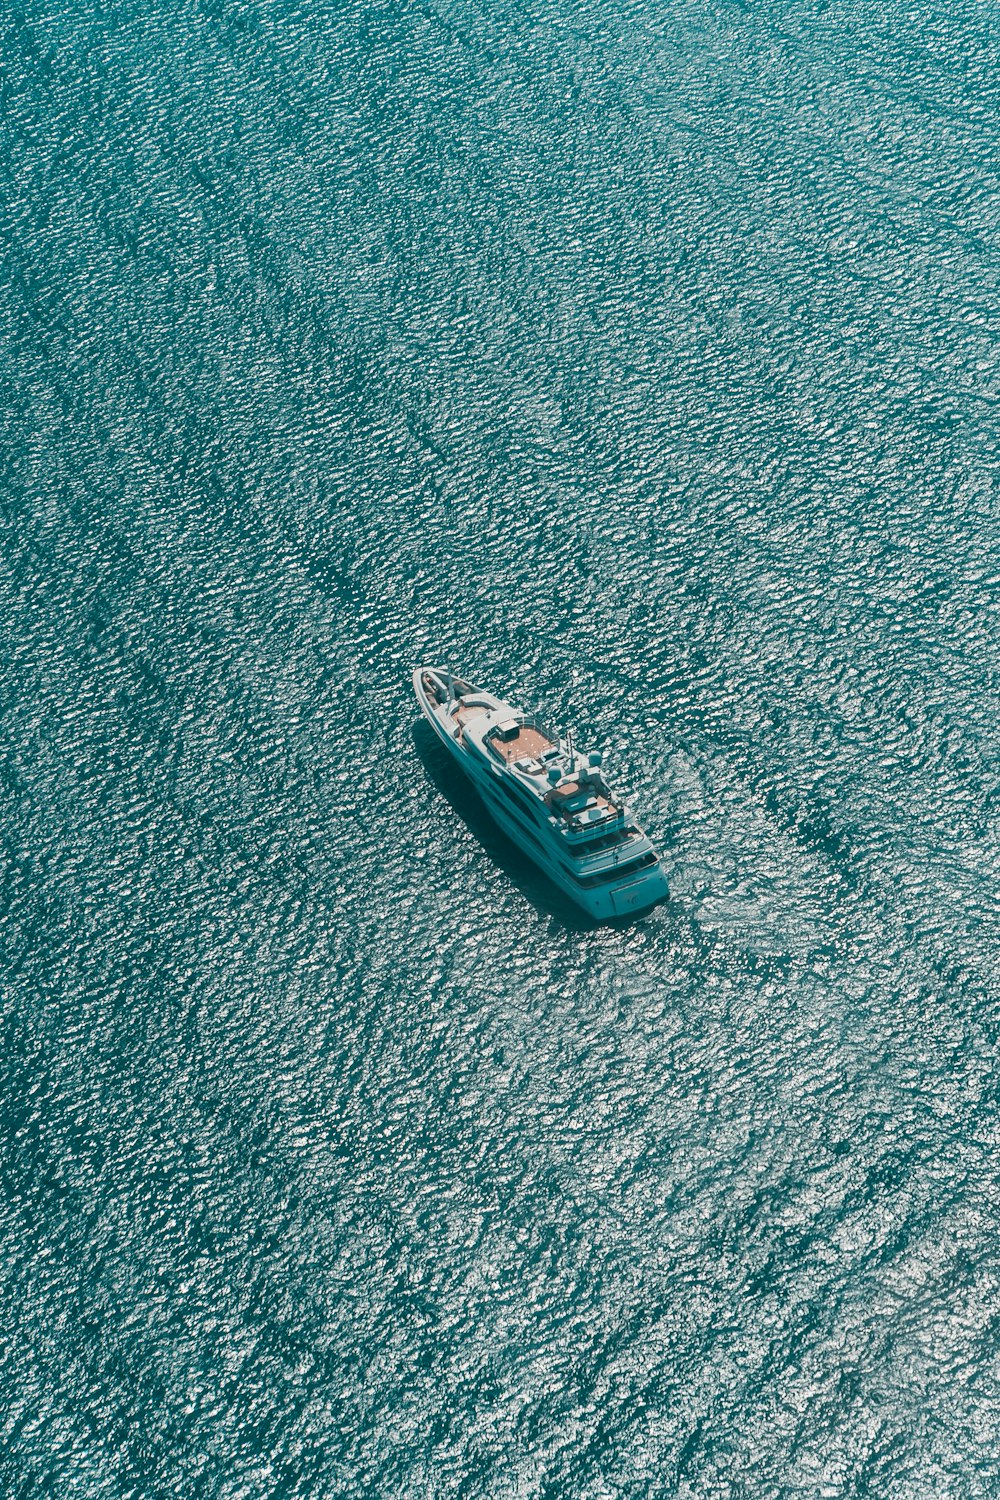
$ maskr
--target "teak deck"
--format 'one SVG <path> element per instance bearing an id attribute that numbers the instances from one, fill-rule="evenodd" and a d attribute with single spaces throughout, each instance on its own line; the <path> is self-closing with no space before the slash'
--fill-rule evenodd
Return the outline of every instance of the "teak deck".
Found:
<path id="1" fill-rule="evenodd" d="M 515 761 L 526 758 L 539 759 L 546 750 L 554 748 L 553 742 L 540 732 L 532 727 L 521 725 L 516 737 L 506 741 L 495 737 L 490 740 L 491 748 L 501 755 L 505 762 L 509 765 Z"/>

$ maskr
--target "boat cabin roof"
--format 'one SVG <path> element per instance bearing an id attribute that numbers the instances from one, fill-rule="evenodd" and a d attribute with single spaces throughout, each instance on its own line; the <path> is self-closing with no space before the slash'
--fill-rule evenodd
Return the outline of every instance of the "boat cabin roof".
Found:
<path id="1" fill-rule="evenodd" d="M 500 762 L 544 803 L 550 814 L 561 819 L 573 833 L 621 817 L 625 809 L 616 804 L 597 770 L 586 765 L 567 747 L 562 746 L 557 737 L 506 704 L 490 708 L 469 706 L 470 719 L 463 719 L 464 705 L 456 711 L 469 742 L 481 752 Z"/>
<path id="2" fill-rule="evenodd" d="M 511 705 L 437 669 L 425 669 L 422 684 L 438 716 L 453 725 L 463 744 L 476 754 L 499 764 L 543 803 L 550 816 L 562 823 L 566 832 L 579 834 L 598 824 L 613 825 L 626 814 L 625 806 L 615 801 L 600 772 L 600 757 L 591 757 L 589 764 L 547 729 Z"/>

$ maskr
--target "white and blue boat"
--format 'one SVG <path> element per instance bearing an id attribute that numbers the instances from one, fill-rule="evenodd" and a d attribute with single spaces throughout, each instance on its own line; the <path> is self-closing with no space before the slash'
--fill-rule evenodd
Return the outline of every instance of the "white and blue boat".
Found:
<path id="1" fill-rule="evenodd" d="M 443 668 L 423 666 L 412 673 L 417 702 L 436 735 L 472 783 L 500 828 L 544 873 L 593 919 L 633 916 L 656 905 L 668 896 L 667 882 L 654 847 L 634 821 L 627 806 L 612 793 L 604 779 L 600 752 L 581 753 L 532 717 Z"/>

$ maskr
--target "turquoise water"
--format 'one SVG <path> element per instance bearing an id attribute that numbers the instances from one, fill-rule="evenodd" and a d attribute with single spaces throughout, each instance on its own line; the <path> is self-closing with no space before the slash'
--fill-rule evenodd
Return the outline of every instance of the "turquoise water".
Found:
<path id="1" fill-rule="evenodd" d="M 994 9 L 958 3 L 394 5 L 28 3 L 3 19 L 0 193 L 2 888 L 0 1495 L 15 1497 L 418 1497 L 969 1500 L 1000 1495 L 1000 1137 L 998 983 L 1000 34 Z M 416 726 L 410 667 L 444 660 L 597 745 L 666 858 L 672 901 L 634 926 L 588 928 L 486 823 Z"/>

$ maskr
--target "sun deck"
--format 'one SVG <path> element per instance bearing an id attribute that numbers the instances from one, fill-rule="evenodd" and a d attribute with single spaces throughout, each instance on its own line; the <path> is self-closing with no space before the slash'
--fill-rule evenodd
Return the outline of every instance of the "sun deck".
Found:
<path id="1" fill-rule="evenodd" d="M 540 761 L 547 752 L 557 748 L 555 742 L 537 727 L 525 724 L 519 724 L 516 735 L 505 739 L 495 732 L 489 738 L 489 749 L 509 766 L 521 760 Z"/>
<path id="2" fill-rule="evenodd" d="M 584 827 L 593 822 L 604 821 L 610 817 L 618 815 L 623 811 L 605 793 L 601 786 L 573 780 L 559 785 L 546 794 L 545 801 L 550 810 L 564 817 L 571 827 Z"/>

